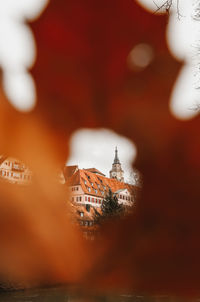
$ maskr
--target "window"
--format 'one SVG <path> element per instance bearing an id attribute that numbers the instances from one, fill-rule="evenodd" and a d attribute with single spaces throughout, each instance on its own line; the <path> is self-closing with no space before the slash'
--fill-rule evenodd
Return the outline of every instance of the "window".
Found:
<path id="1" fill-rule="evenodd" d="M 90 197 L 88 197 L 88 202 L 90 202 Z"/>
<path id="2" fill-rule="evenodd" d="M 77 192 L 79 188 L 80 187 L 76 187 Z"/>
<path id="3" fill-rule="evenodd" d="M 93 186 L 93 182 L 91 182 L 91 186 Z"/>
<path id="4" fill-rule="evenodd" d="M 99 198 L 99 204 L 101 204 L 101 200 Z"/>
<path id="5" fill-rule="evenodd" d="M 88 186 L 88 191 L 91 192 L 91 188 L 89 187 Z"/>
<path id="6" fill-rule="evenodd" d="M 79 197 L 79 201 L 82 201 L 82 197 Z"/>
<path id="7" fill-rule="evenodd" d="M 97 189 L 95 189 L 95 193 L 97 193 Z"/>
<path id="8" fill-rule="evenodd" d="M 92 198 L 92 202 L 94 202 L 94 198 Z"/>
<path id="9" fill-rule="evenodd" d="M 87 181 L 85 179 L 84 182 L 85 186 L 87 183 Z"/>
<path id="10" fill-rule="evenodd" d="M 85 196 L 85 201 L 87 201 L 87 196 Z"/>
<path id="11" fill-rule="evenodd" d="M 84 213 L 82 212 L 80 212 L 80 217 L 84 217 Z"/>
<path id="12" fill-rule="evenodd" d="M 78 202 L 79 201 L 79 197 L 76 197 L 76 201 Z"/>
<path id="13" fill-rule="evenodd" d="M 72 202 L 74 202 L 74 197 L 72 197 Z"/>

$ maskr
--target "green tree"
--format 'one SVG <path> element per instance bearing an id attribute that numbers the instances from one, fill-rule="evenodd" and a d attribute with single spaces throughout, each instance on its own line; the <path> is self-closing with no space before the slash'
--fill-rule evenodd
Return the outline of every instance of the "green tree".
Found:
<path id="1" fill-rule="evenodd" d="M 95 208 L 95 215 L 94 219 L 97 224 L 101 224 L 103 221 L 115 218 L 118 218 L 124 215 L 125 213 L 125 209 L 124 205 L 120 204 L 119 205 L 118 199 L 115 194 L 114 195 L 110 189 L 109 189 L 108 193 L 105 197 L 102 202 L 101 208 L 101 212 L 98 212 Z"/>

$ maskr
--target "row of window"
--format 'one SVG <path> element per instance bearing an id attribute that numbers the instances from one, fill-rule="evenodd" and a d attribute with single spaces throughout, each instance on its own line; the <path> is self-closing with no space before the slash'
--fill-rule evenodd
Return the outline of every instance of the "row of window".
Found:
<path id="1" fill-rule="evenodd" d="M 104 183 L 101 181 L 103 180 L 99 179 L 100 180 L 104 190 L 106 190 L 106 186 L 102 184 Z M 89 192 L 91 191 L 91 188 L 87 186 L 86 187 Z M 95 182 L 98 188 L 100 189 L 100 185 L 99 184 Z M 93 182 L 90 182 L 91 186 L 93 187 L 94 186 Z M 87 181 L 85 180 L 84 179 L 84 184 L 87 185 Z M 89 181 L 90 179 L 89 175 L 88 177 L 87 175 L 88 179 Z M 94 189 L 96 193 L 98 192 L 96 191 L 98 190 Z M 107 186 L 108 188 L 109 190 L 109 186 Z"/>
<path id="2" fill-rule="evenodd" d="M 70 190 L 74 191 L 78 191 L 79 187 L 72 187 L 72 189 Z"/>
<path id="3" fill-rule="evenodd" d="M 19 178 L 22 179 L 27 180 L 31 180 L 31 175 L 26 175 L 21 173 L 21 174 L 16 173 L 8 171 L 0 170 L 0 176 L 4 176 L 11 177 L 19 179 Z"/>
<path id="4" fill-rule="evenodd" d="M 101 199 L 93 198 L 94 197 L 89 197 L 85 196 L 85 201 L 96 203 L 101 204 Z M 76 202 L 74 201 L 78 202 L 81 202 L 82 201 L 82 197 L 80 196 L 76 196 L 78 197 L 72 197 L 72 202 Z"/>
<path id="5" fill-rule="evenodd" d="M 121 195 L 119 195 L 119 199 L 121 199 L 129 201 L 133 201 L 133 198 L 129 196 Z"/>
<path id="6" fill-rule="evenodd" d="M 90 192 L 91 192 L 91 188 L 87 186 L 86 187 L 87 191 Z M 99 190 L 102 196 L 103 194 L 104 196 L 104 191 L 100 190 Z M 98 190 L 93 188 L 93 189 L 97 195 L 98 191 Z"/>
<path id="7" fill-rule="evenodd" d="M 94 223 L 91 221 L 80 221 L 80 225 L 85 226 L 92 226 Z"/>
<path id="8" fill-rule="evenodd" d="M 101 203 L 101 199 L 93 198 L 94 197 L 89 197 L 85 196 L 85 201 L 96 203 L 102 204 Z"/>
<path id="9" fill-rule="evenodd" d="M 5 165 L 10 166 L 8 167 L 13 167 L 14 169 L 21 170 L 25 168 L 26 167 L 22 164 L 14 162 L 14 163 L 9 161 L 5 161 Z"/>
<path id="10" fill-rule="evenodd" d="M 77 201 L 75 202 L 79 202 L 82 201 L 82 197 L 80 196 L 76 196 L 78 197 L 72 197 L 72 202 Z"/>

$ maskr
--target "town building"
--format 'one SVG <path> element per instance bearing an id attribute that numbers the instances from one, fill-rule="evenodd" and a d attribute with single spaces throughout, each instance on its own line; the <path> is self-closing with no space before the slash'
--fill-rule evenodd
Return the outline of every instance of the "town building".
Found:
<path id="1" fill-rule="evenodd" d="M 32 173 L 30 169 L 23 163 L 22 162 L 11 157 L 1 156 L 0 159 L 0 179 L 6 181 L 7 181 L 10 183 L 22 185 L 30 184 L 32 179 Z"/>
<path id="2" fill-rule="evenodd" d="M 132 206 L 135 200 L 134 196 L 135 190 L 135 186 L 125 183 L 124 182 L 124 172 L 122 169 L 120 161 L 119 161 L 117 148 L 116 147 L 114 161 L 112 165 L 112 169 L 110 172 L 110 178 L 107 177 L 101 172 L 95 168 L 83 169 L 79 169 L 78 166 L 66 166 L 64 170 L 64 175 L 68 189 L 70 199 L 72 203 L 76 203 L 78 205 L 89 205 L 97 208 L 101 206 L 103 200 L 110 190 L 117 196 L 118 202 L 126 206 Z"/>

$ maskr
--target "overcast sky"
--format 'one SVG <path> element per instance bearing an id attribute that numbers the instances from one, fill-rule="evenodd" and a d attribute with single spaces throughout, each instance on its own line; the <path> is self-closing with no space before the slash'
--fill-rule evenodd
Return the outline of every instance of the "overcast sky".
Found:
<path id="1" fill-rule="evenodd" d="M 125 179 L 129 180 L 132 169 L 132 163 L 136 156 L 136 149 L 133 143 L 128 139 L 110 130 L 106 129 L 97 129 L 93 130 L 89 129 L 82 129 L 74 133 L 71 140 L 71 155 L 67 163 L 69 165 L 79 165 L 79 168 L 91 168 L 95 167 L 108 176 L 111 169 L 115 154 L 115 148 L 117 145 L 118 151 L 118 156 L 122 165 L 122 167 L 125 173 Z"/>

